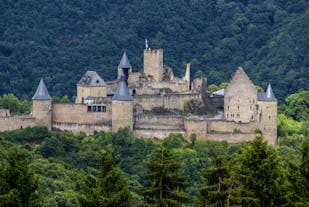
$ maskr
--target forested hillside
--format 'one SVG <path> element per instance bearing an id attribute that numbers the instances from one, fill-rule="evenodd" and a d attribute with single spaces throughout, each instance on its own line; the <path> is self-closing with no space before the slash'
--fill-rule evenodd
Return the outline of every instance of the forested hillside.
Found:
<path id="1" fill-rule="evenodd" d="M 178 75 L 184 75 L 185 62 L 190 62 L 193 70 L 192 77 L 200 69 L 208 78 L 210 83 L 218 84 L 228 80 L 238 66 L 243 66 L 256 84 L 266 87 L 267 82 L 271 81 L 276 95 L 282 100 L 289 94 L 309 89 L 308 55 L 309 21 L 308 0 L 275 0 L 267 1 L 245 0 L 158 0 L 154 1 L 126 0 L 87 0 L 43 0 L 39 1 L 29 0 L 3 0 L 0 5 L 0 94 L 9 93 L 14 93 L 20 98 L 31 98 L 41 77 L 45 79 L 51 94 L 59 96 L 67 95 L 71 97 L 75 94 L 75 85 L 87 69 L 97 70 L 105 80 L 110 80 L 116 77 L 116 69 L 123 51 L 127 51 L 130 60 L 134 70 L 140 70 L 142 66 L 142 54 L 145 38 L 149 39 L 149 46 L 153 48 L 163 47 L 165 55 L 165 64 L 173 67 Z"/>

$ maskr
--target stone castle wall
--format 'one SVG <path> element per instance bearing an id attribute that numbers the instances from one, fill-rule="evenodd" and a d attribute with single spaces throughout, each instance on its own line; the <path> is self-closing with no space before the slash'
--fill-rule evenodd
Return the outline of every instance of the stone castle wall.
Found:
<path id="1" fill-rule="evenodd" d="M 28 127 L 34 126 L 38 125 L 35 119 L 36 118 L 30 117 L 15 116 L 11 117 L 0 117 L 0 131 L 13 130 Z"/>
<path id="2" fill-rule="evenodd" d="M 147 75 L 152 76 L 155 81 L 161 81 L 163 78 L 163 50 L 161 49 L 145 49 L 144 52 L 144 67 L 143 72 Z"/>
<path id="3" fill-rule="evenodd" d="M 183 105 L 185 100 L 197 99 L 201 99 L 201 97 L 200 93 L 185 93 L 181 94 L 175 94 L 155 95 L 148 95 L 138 96 L 138 95 L 134 97 L 134 103 L 140 104 L 143 108 L 145 110 L 150 110 L 153 108 L 157 107 L 161 107 L 169 109 L 176 109 L 183 110 Z"/>
<path id="4" fill-rule="evenodd" d="M 219 141 L 226 141 L 229 143 L 236 143 L 252 141 L 255 138 L 256 134 L 254 133 L 215 133 L 211 134 L 207 134 L 207 136 L 206 140 Z"/>
<path id="5" fill-rule="evenodd" d="M 184 124 L 184 126 L 186 130 L 185 138 L 190 141 L 190 137 L 192 134 L 196 134 L 196 137 L 199 139 L 205 139 L 207 136 L 207 124 L 208 126 L 207 120 L 188 119 L 187 119 L 185 119 Z"/>
<path id="6" fill-rule="evenodd" d="M 219 120 L 208 120 L 207 131 L 210 132 L 231 132 L 236 131 L 244 133 L 249 133 L 253 132 L 258 128 L 258 124 L 256 121 L 245 123 L 237 123 L 233 121 Z"/>
<path id="7" fill-rule="evenodd" d="M 138 137 L 151 138 L 159 139 L 163 139 L 169 135 L 171 133 L 180 133 L 184 135 L 185 135 L 184 125 L 184 121 L 182 117 L 178 116 L 169 116 L 149 115 L 140 115 L 142 116 L 137 116 L 135 117 L 134 126 L 134 135 Z"/>
<path id="8" fill-rule="evenodd" d="M 53 107 L 53 122 L 60 123 L 68 123 L 89 124 L 98 124 L 109 125 L 111 122 L 111 111 L 112 109 L 111 104 L 107 104 L 106 107 L 106 112 L 88 112 L 87 108 L 88 106 L 87 105 L 79 104 L 54 104 Z"/>
<path id="9" fill-rule="evenodd" d="M 133 129 L 133 121 L 134 123 L 133 116 L 133 101 L 119 101 L 113 100 L 112 105 L 112 131 L 115 132 L 119 129 L 119 128 L 128 126 L 132 131 Z"/>
<path id="10" fill-rule="evenodd" d="M 53 130 L 64 131 L 68 131 L 77 134 L 81 132 L 85 133 L 87 135 L 91 135 L 95 133 L 93 132 L 106 131 L 110 131 L 111 129 L 111 125 L 105 124 L 106 125 L 98 124 L 88 124 L 70 123 L 60 123 L 54 122 L 52 128 Z"/>
<path id="11" fill-rule="evenodd" d="M 187 82 L 185 80 L 181 79 L 176 79 L 175 81 L 163 82 L 153 82 L 151 83 L 151 87 L 155 89 L 165 88 L 169 88 L 174 92 L 184 92 L 188 91 L 188 89 Z"/>

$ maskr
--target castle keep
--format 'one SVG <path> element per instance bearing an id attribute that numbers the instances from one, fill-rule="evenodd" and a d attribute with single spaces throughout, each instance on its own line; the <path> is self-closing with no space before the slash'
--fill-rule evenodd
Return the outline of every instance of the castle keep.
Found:
<path id="1" fill-rule="evenodd" d="M 225 140 L 231 143 L 237 143 L 243 141 L 251 141 L 258 132 L 272 145 L 277 145 L 277 101 L 269 84 L 265 93 L 258 93 L 255 86 L 242 68 L 238 68 L 226 88 L 211 94 L 207 92 L 207 80 L 203 77 L 190 81 L 190 64 L 187 64 L 185 76 L 181 78 L 175 77 L 172 69 L 163 64 L 163 50 L 145 48 L 144 53 L 144 68 L 138 72 L 134 72 L 125 52 L 116 71 L 118 79 L 105 82 L 96 71 L 87 71 L 77 84 L 77 94 L 75 103 L 53 103 L 43 79 L 41 80 L 33 97 L 31 114 L 27 116 L 11 116 L 8 110 L 0 110 L 0 131 L 16 129 L 29 126 L 42 125 L 52 130 L 70 131 L 76 133 L 83 132 L 87 134 L 92 134 L 96 132 L 109 130 L 116 131 L 121 127 L 128 127 L 133 130 L 134 134 L 139 137 L 162 139 L 170 133 L 174 132 L 183 134 L 188 140 L 192 134 L 196 134 L 198 139 L 217 140 Z"/>

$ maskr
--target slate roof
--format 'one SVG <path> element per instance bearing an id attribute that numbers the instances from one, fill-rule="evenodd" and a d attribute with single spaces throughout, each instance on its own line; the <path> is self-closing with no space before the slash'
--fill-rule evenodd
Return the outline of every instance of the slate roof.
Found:
<path id="1" fill-rule="evenodd" d="M 258 93 L 257 96 L 257 100 L 260 101 L 277 101 L 277 99 L 275 97 L 270 84 L 269 83 L 267 89 L 265 93 Z"/>
<path id="2" fill-rule="evenodd" d="M 119 65 L 118 68 L 123 68 L 121 69 L 125 68 L 129 69 L 127 68 L 132 68 L 129 61 L 127 56 L 126 53 L 127 52 L 124 52 Z"/>
<path id="3" fill-rule="evenodd" d="M 33 97 L 32 96 L 32 100 L 52 100 L 51 96 L 49 94 L 45 84 L 43 80 L 44 79 L 41 79 L 38 86 L 36 91 Z"/>
<path id="4" fill-rule="evenodd" d="M 96 71 L 87 71 L 77 84 L 77 85 L 90 86 L 104 86 L 106 85 L 104 81 L 98 74 Z"/>
<path id="5" fill-rule="evenodd" d="M 126 81 L 125 75 L 123 74 L 122 74 L 120 79 L 119 86 L 116 93 L 115 94 L 112 99 L 112 100 L 125 101 L 132 101 L 133 99 L 131 95 L 130 94 Z"/>

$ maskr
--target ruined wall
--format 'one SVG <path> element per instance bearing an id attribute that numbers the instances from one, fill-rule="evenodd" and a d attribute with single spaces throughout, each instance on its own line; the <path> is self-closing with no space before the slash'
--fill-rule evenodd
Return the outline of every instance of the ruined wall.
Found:
<path id="1" fill-rule="evenodd" d="M 163 77 L 163 49 L 145 49 L 144 52 L 144 67 L 143 72 L 148 76 L 152 76 L 155 81 L 161 81 Z"/>
<path id="2" fill-rule="evenodd" d="M 107 104 L 106 107 L 106 112 L 88 112 L 87 109 L 88 106 L 83 104 L 54 104 L 53 107 L 53 122 L 62 123 L 68 123 L 89 124 L 104 124 L 111 123 L 111 104 Z"/>
<path id="3" fill-rule="evenodd" d="M 35 120 L 35 118 L 31 117 L 15 116 L 17 117 L 13 116 L 15 117 L 0 117 L 0 131 L 13 130 L 28 127 L 32 126 L 36 126 L 37 124 Z"/>
<path id="4" fill-rule="evenodd" d="M 0 109 L 0 117 L 6 117 L 10 116 L 10 111 L 7 109 Z"/>
<path id="5" fill-rule="evenodd" d="M 119 128 L 128 126 L 132 131 L 133 127 L 133 101 L 119 101 L 113 100 L 112 103 L 112 131 L 115 132 L 119 129 Z"/>
<path id="6" fill-rule="evenodd" d="M 207 129 L 208 132 L 231 132 L 236 131 L 246 133 L 251 133 L 255 131 L 258 127 L 258 123 L 256 121 L 252 122 L 244 123 L 237 123 L 233 121 L 217 120 L 208 120 L 208 124 Z"/>
<path id="7" fill-rule="evenodd" d="M 150 110 L 155 107 L 162 107 L 170 109 L 176 109 L 183 110 L 183 104 L 185 100 L 198 99 L 202 98 L 201 97 L 200 93 L 185 93 L 181 94 L 175 94 L 155 95 L 148 95 L 138 96 L 138 95 L 134 97 L 134 103 L 140 104 L 145 110 Z"/>
<path id="8" fill-rule="evenodd" d="M 193 134 L 196 134 L 197 138 L 200 139 L 205 139 L 207 136 L 207 120 L 189 119 L 185 119 L 184 124 L 184 126 L 186 130 L 185 138 L 188 140 L 190 140 L 190 136 Z"/>
<path id="9" fill-rule="evenodd" d="M 162 139 L 166 137 L 171 133 L 180 133 L 185 136 L 184 123 L 184 119 L 180 116 L 170 116 L 148 115 L 143 115 L 141 116 L 137 116 L 135 117 L 134 128 L 134 135 L 138 137 L 161 139 Z"/>
<path id="10" fill-rule="evenodd" d="M 150 115 L 142 115 L 134 117 L 134 129 L 149 129 L 168 130 L 174 130 L 183 129 L 184 127 L 184 121 L 182 117 L 180 116 L 174 116 L 168 115 L 170 116 Z"/>
<path id="11" fill-rule="evenodd" d="M 111 125 L 93 124 L 87 124 L 69 123 L 60 123 L 54 122 L 52 128 L 53 130 L 64 131 L 69 131 L 74 133 L 77 134 L 81 132 L 85 133 L 87 135 L 91 135 L 95 133 L 93 132 L 106 131 L 110 131 L 111 129 Z"/>
<path id="12" fill-rule="evenodd" d="M 152 139 L 158 139 L 162 140 L 166 137 L 171 133 L 179 133 L 185 136 L 185 130 L 168 130 L 150 129 L 135 129 L 133 133 L 135 137 L 140 137 Z"/>
<path id="13" fill-rule="evenodd" d="M 186 92 L 190 90 L 188 90 L 187 81 L 184 80 L 179 78 L 175 78 L 175 80 L 171 81 L 153 82 L 151 83 L 151 87 L 155 89 L 168 88 L 169 88 L 174 92 Z"/>
<path id="14" fill-rule="evenodd" d="M 271 145 L 276 145 L 278 144 L 277 131 L 277 102 L 275 101 L 259 101 L 258 104 L 258 117 L 259 129 L 261 130 L 263 138 Z"/>
<path id="15" fill-rule="evenodd" d="M 106 86 L 85 86 L 77 85 L 77 90 L 76 103 L 82 103 L 82 98 L 86 98 L 87 96 L 98 97 L 106 97 L 107 93 L 107 91 Z"/>
<path id="16" fill-rule="evenodd" d="M 252 141 L 255 138 L 256 134 L 254 133 L 213 133 L 211 134 L 207 134 L 207 140 L 220 141 L 226 141 L 229 143 L 236 143 Z"/>

